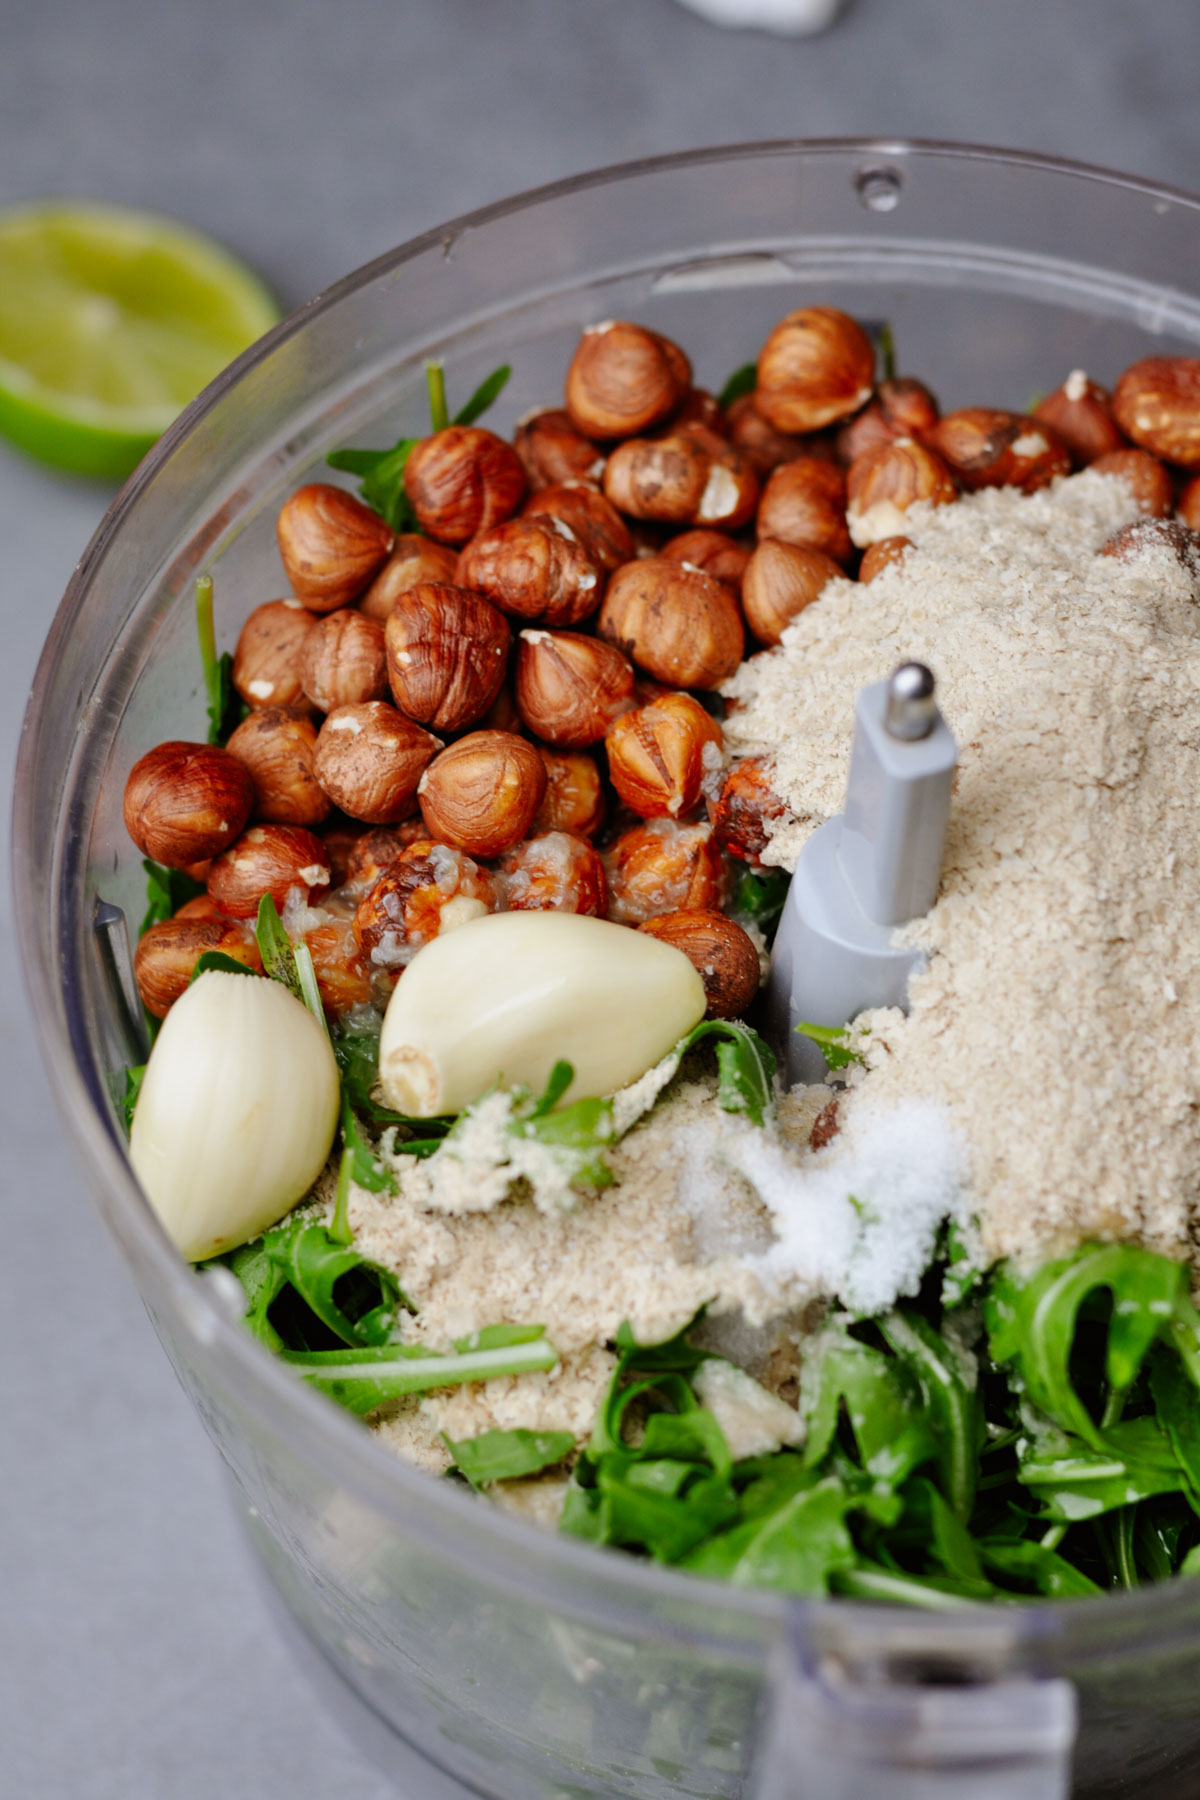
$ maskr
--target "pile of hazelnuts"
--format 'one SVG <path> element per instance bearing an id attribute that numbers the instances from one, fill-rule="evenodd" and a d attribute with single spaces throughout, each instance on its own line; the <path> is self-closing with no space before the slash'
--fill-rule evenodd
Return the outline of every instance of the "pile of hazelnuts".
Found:
<path id="1" fill-rule="evenodd" d="M 761 960 L 751 936 L 726 914 L 737 859 L 755 866 L 786 807 L 772 789 L 769 758 L 726 764 L 716 693 L 752 647 L 768 651 L 833 576 L 869 582 L 909 548 L 904 516 L 913 503 L 952 504 L 963 491 L 1004 484 L 1030 492 L 1088 463 L 1123 477 L 1146 517 L 1182 543 L 1199 523 L 1200 359 L 1146 358 L 1121 375 L 1112 396 L 1078 370 L 1027 416 L 976 406 L 942 416 L 931 390 L 912 377 L 876 381 L 876 347 L 852 317 L 827 307 L 792 312 L 773 329 L 757 361 L 757 387 L 726 407 L 694 384 L 687 355 L 663 335 L 626 321 L 586 329 L 566 373 L 565 405 L 526 417 L 510 443 L 480 426 L 449 425 L 416 444 L 403 477 L 418 531 L 396 534 L 368 507 L 335 485 L 305 484 L 282 505 L 276 531 L 291 595 L 256 607 L 237 640 L 232 682 L 250 712 L 222 747 L 170 741 L 140 758 L 124 795 L 127 830 L 146 856 L 199 878 L 207 891 L 142 936 L 134 964 L 146 1008 L 164 1017 L 209 949 L 259 967 L 252 922 L 266 893 L 309 946 L 327 1011 L 383 1002 L 415 951 L 439 933 L 495 909 L 559 909 L 609 918 L 676 943 L 703 974 L 712 1017 L 740 1017 L 758 993 Z"/>

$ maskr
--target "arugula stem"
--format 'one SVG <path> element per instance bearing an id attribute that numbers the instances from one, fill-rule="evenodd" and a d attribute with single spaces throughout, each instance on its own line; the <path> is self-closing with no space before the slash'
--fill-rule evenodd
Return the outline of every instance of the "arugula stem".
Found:
<path id="1" fill-rule="evenodd" d="M 1042 1549 L 1052 1551 L 1056 1550 L 1064 1537 L 1068 1528 L 1064 1522 L 1050 1526 L 1039 1541 Z"/>
<path id="2" fill-rule="evenodd" d="M 426 375 L 429 397 L 432 428 L 435 433 L 444 429 L 450 424 L 446 398 L 443 365 L 437 361 L 428 361 L 426 365 Z"/>
<path id="3" fill-rule="evenodd" d="M 337 1243 L 350 1247 L 353 1242 L 353 1233 L 349 1225 L 348 1214 L 349 1191 L 354 1158 L 352 1149 L 344 1147 L 340 1160 L 335 1207 L 328 1229 L 330 1235 Z"/>

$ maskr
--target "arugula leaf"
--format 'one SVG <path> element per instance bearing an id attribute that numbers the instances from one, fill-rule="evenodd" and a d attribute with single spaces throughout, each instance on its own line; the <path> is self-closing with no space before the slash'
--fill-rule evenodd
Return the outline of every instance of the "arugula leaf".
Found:
<path id="1" fill-rule="evenodd" d="M 455 1122 L 452 1117 L 414 1119 L 376 1102 L 370 1094 L 378 1075 L 380 1022 L 371 1027 L 360 1024 L 350 1027 L 343 1021 L 335 1021 L 331 1034 L 332 1044 L 341 1077 L 343 1092 L 357 1116 L 376 1124 L 395 1127 L 417 1134 L 416 1141 L 404 1141 L 397 1146 L 406 1154 L 430 1155 Z"/>
<path id="2" fill-rule="evenodd" d="M 497 1481 L 528 1477 L 562 1461 L 574 1448 L 574 1435 L 568 1431 L 537 1432 L 522 1428 L 509 1430 L 493 1429 L 466 1440 L 454 1440 L 443 1433 L 442 1438 L 456 1466 L 474 1488 L 480 1488 Z"/>
<path id="3" fill-rule="evenodd" d="M 529 1101 L 516 1101 L 509 1130 L 515 1137 L 536 1141 L 564 1162 L 573 1183 L 600 1189 L 613 1183 L 614 1175 L 602 1151 L 617 1138 L 611 1098 L 584 1098 L 566 1107 L 556 1107 L 556 1102 L 575 1076 L 571 1064 L 559 1061 L 551 1073 L 544 1095 L 529 1109 Z"/>
<path id="4" fill-rule="evenodd" d="M 683 1559 L 683 1566 L 692 1572 L 729 1580 L 735 1585 L 781 1589 L 792 1594 L 817 1597 L 828 1593 L 833 1572 L 853 1568 L 859 1558 L 844 1520 L 856 1501 L 834 1477 L 799 1490 L 776 1509 L 755 1516 L 715 1536 Z"/>
<path id="5" fill-rule="evenodd" d="M 233 1252 L 226 1260 L 247 1294 L 246 1328 L 274 1350 L 311 1350 L 332 1339 L 345 1346 L 375 1346 L 389 1341 L 399 1310 L 415 1310 L 392 1275 L 336 1239 L 326 1227 L 302 1215 Z"/>
<path id="6" fill-rule="evenodd" d="M 942 1488 L 958 1520 L 967 1522 L 974 1504 L 981 1422 L 976 1395 L 952 1351 L 925 1318 L 912 1309 L 898 1309 L 878 1320 L 879 1329 L 896 1356 L 918 1383 L 927 1416 L 937 1442 Z"/>
<path id="7" fill-rule="evenodd" d="M 323 1352 L 283 1351 L 283 1357 L 316 1387 L 355 1413 L 364 1414 L 391 1400 L 436 1388 L 495 1377 L 551 1370 L 558 1361 L 557 1353 L 538 1327 L 538 1335 L 513 1343 L 452 1355 L 429 1352 L 418 1346 L 391 1344 L 365 1348 Z"/>
<path id="8" fill-rule="evenodd" d="M 453 424 L 463 426 L 473 424 L 496 400 L 507 384 L 511 375 L 511 366 L 506 364 L 499 367 L 483 380 L 467 401 L 454 416 Z"/>
<path id="9" fill-rule="evenodd" d="M 220 951 L 206 951 L 198 959 L 189 978 L 189 986 L 197 980 L 200 975 L 211 970 L 257 977 L 257 972 L 246 965 Z"/>
<path id="10" fill-rule="evenodd" d="M 181 870 L 165 867 L 147 858 L 141 862 L 147 877 L 147 909 L 138 931 L 139 940 L 154 925 L 172 917 L 184 904 L 206 892 L 204 887 Z"/>
<path id="11" fill-rule="evenodd" d="M 390 449 L 377 451 L 345 449 L 330 453 L 325 459 L 330 467 L 362 477 L 359 490 L 361 498 L 397 533 L 417 531 L 417 520 L 406 493 L 404 483 L 405 468 L 412 451 L 421 440 L 417 438 L 401 438 Z"/>
<path id="12" fill-rule="evenodd" d="M 757 1033 L 739 1021 L 704 1020 L 685 1036 L 676 1047 L 680 1055 L 708 1037 L 715 1037 L 718 1063 L 718 1103 L 726 1111 L 744 1113 L 760 1127 L 774 1102 L 775 1055 Z"/>
<path id="13" fill-rule="evenodd" d="M 757 366 L 754 361 L 740 366 L 729 375 L 718 396 L 718 403 L 723 409 L 732 405 L 736 400 L 754 392 L 757 385 Z"/>
<path id="14" fill-rule="evenodd" d="M 738 877 L 730 912 L 739 922 L 748 921 L 758 926 L 769 944 L 773 940 L 787 897 L 791 879 L 785 870 L 772 868 L 752 869 L 747 868 Z"/>
<path id="15" fill-rule="evenodd" d="M 949 1220 L 943 1230 L 940 1249 L 946 1264 L 940 1294 L 942 1308 L 950 1309 L 960 1305 L 981 1289 L 985 1281 L 985 1273 L 971 1262 L 969 1253 L 963 1243 L 959 1227 L 954 1220 Z"/>
<path id="16" fill-rule="evenodd" d="M 443 365 L 437 361 L 427 361 L 425 367 L 430 409 L 431 426 L 434 433 L 444 430 L 450 423 L 446 399 Z"/>
<path id="17" fill-rule="evenodd" d="M 807 1429 L 804 1459 L 806 1468 L 819 1468 L 833 1445 L 843 1404 L 863 1471 L 880 1487 L 893 1490 L 917 1468 L 937 1456 L 939 1446 L 918 1388 L 897 1360 L 850 1335 L 844 1328 L 832 1327 L 817 1352 L 817 1364 L 804 1407 Z"/>
<path id="18" fill-rule="evenodd" d="M 880 364 L 880 380 L 890 381 L 895 379 L 896 369 L 896 359 L 893 329 L 889 321 L 883 321 L 876 326 L 872 334 L 875 338 Z"/>
<path id="19" fill-rule="evenodd" d="M 293 946 L 280 918 L 275 902 L 269 893 L 264 893 L 260 900 L 255 927 L 255 935 L 265 975 L 280 982 L 313 1014 L 321 1028 L 328 1033 L 328 1027 L 316 980 L 310 950 L 303 944 Z"/>
<path id="20" fill-rule="evenodd" d="M 208 700 L 208 743 L 221 746 L 249 711 L 233 687 L 232 678 L 233 657 L 228 651 L 217 657 L 213 613 L 213 583 L 211 575 L 203 575 L 196 580 L 196 607 L 197 629 L 205 687 Z"/>
<path id="21" fill-rule="evenodd" d="M 821 1051 L 830 1070 L 835 1071 L 854 1063 L 863 1064 L 865 1059 L 861 1052 L 853 1048 L 845 1028 L 827 1027 L 801 1022 L 794 1029 L 812 1041 Z"/>

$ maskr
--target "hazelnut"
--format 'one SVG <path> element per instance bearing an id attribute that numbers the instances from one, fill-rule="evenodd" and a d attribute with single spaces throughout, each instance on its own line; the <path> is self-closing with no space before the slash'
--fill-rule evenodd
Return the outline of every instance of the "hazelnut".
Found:
<path id="1" fill-rule="evenodd" d="M 514 515 L 526 493 L 526 473 L 514 449 L 497 435 L 480 427 L 451 425 L 418 443 L 410 455 L 404 471 L 405 490 L 422 530 L 440 542 L 463 545 L 475 534 Z"/>
<path id="2" fill-rule="evenodd" d="M 671 539 L 662 549 L 662 555 L 672 560 L 687 564 L 722 581 L 736 591 L 740 591 L 743 575 L 751 554 L 750 548 L 723 532 L 702 527 L 687 531 Z"/>
<path id="3" fill-rule="evenodd" d="M 441 934 L 494 910 L 497 898 L 493 878 L 459 850 L 424 838 L 412 844 L 387 868 L 360 902 L 354 917 L 352 931 L 371 970 L 399 969 L 406 965 L 421 946 Z"/>
<path id="4" fill-rule="evenodd" d="M 711 576 L 662 556 L 642 559 L 626 564 L 612 575 L 596 626 L 601 637 L 623 650 L 640 668 L 661 681 L 681 687 L 707 689 L 718 687 L 737 667 L 744 651 L 744 632 L 739 607 L 727 587 Z"/>
<path id="5" fill-rule="evenodd" d="M 766 539 L 759 544 L 748 562 L 741 589 L 743 609 L 750 629 L 762 644 L 778 645 L 784 631 L 796 616 L 819 597 L 828 581 L 842 576 L 844 572 L 833 559 L 817 549 Z"/>
<path id="6" fill-rule="evenodd" d="M 1038 419 L 989 408 L 964 408 L 944 416 L 927 435 L 927 444 L 942 457 L 959 483 L 972 491 L 991 486 L 1016 486 L 1027 494 L 1047 485 L 1054 477 L 1071 472 L 1070 452 L 1048 425 Z"/>
<path id="7" fill-rule="evenodd" d="M 329 825 L 319 834 L 326 859 L 331 871 L 331 890 L 337 891 L 346 883 L 358 852 L 358 847 L 367 833 L 360 823 L 347 821 L 336 815 L 338 823 Z"/>
<path id="8" fill-rule="evenodd" d="M 440 745 L 439 740 L 383 701 L 337 708 L 328 715 L 318 735 L 314 760 L 315 773 L 322 788 L 344 813 L 371 824 L 396 822 L 412 814 L 420 775 Z"/>
<path id="9" fill-rule="evenodd" d="M 604 476 L 604 493 L 622 512 L 639 520 L 720 525 L 736 531 L 752 517 L 759 493 L 757 477 L 747 456 L 713 437 L 701 426 L 653 439 L 631 439 L 616 446 L 609 457 Z"/>
<path id="10" fill-rule="evenodd" d="M 726 1020 L 742 1017 L 758 994 L 762 973 L 757 948 L 745 929 L 717 910 L 687 909 L 659 915 L 642 923 L 639 929 L 683 951 L 701 975 L 708 1003 L 706 1017 Z"/>
<path id="11" fill-rule="evenodd" d="M 546 791 L 531 828 L 536 837 L 559 831 L 577 837 L 593 838 L 603 823 L 605 808 L 600 773 L 594 758 L 585 752 L 558 752 L 538 745 L 538 752 L 547 773 Z"/>
<path id="12" fill-rule="evenodd" d="M 342 705 L 359 704 L 385 697 L 387 690 L 387 668 L 382 625 L 354 609 L 344 609 L 315 622 L 304 643 L 300 669 L 307 698 L 321 711 L 327 713 Z"/>
<path id="13" fill-rule="evenodd" d="M 595 558 L 607 574 L 633 557 L 635 546 L 629 528 L 609 500 L 596 489 L 578 482 L 570 482 L 547 488 L 533 495 L 525 507 L 523 516 L 552 516 L 568 527 Z"/>
<path id="14" fill-rule="evenodd" d="M 322 822 L 330 813 L 330 802 L 316 780 L 313 761 L 318 729 L 307 715 L 281 708 L 264 708 L 251 712 L 229 737 L 227 748 L 251 774 L 255 793 L 254 816 L 261 821 L 309 826 Z"/>
<path id="15" fill-rule="evenodd" d="M 284 504 L 277 519 L 277 537 L 284 566 L 294 593 L 311 612 L 324 613 L 345 605 L 359 594 L 388 557 L 395 535 L 383 519 L 341 488 L 317 482 L 299 488 Z"/>
<path id="16" fill-rule="evenodd" d="M 1127 447 L 1103 454 L 1092 461 L 1091 466 L 1095 471 L 1119 477 L 1130 490 L 1142 514 L 1165 519 L 1171 514 L 1173 506 L 1173 485 L 1170 474 L 1158 459 L 1145 450 Z"/>
<path id="17" fill-rule="evenodd" d="M 1178 509 L 1180 518 L 1192 531 L 1200 531 L 1200 475 L 1187 482 L 1180 495 Z"/>
<path id="18" fill-rule="evenodd" d="M 710 758 L 719 763 L 722 741 L 720 726 L 691 695 L 674 692 L 622 716 L 611 726 L 605 740 L 610 779 L 622 801 L 641 818 L 676 817 L 691 812 L 701 797 L 701 785 Z"/>
<path id="19" fill-rule="evenodd" d="M 705 824 L 682 824 L 664 817 L 626 830 L 603 856 L 609 887 L 609 917 L 616 922 L 635 925 L 662 914 L 683 909 L 719 909 L 725 883 L 724 863 L 710 827 Z"/>
<path id="20" fill-rule="evenodd" d="M 923 383 L 913 378 L 899 377 L 883 381 L 864 409 L 838 430 L 836 444 L 839 460 L 848 465 L 867 452 L 904 438 L 919 438 L 938 421 L 939 409 L 936 399 Z"/>
<path id="21" fill-rule="evenodd" d="M 715 837 L 722 848 L 738 858 L 757 864 L 771 838 L 771 825 L 787 816 L 787 806 L 771 787 L 772 765 L 766 756 L 749 756 L 736 763 L 728 772 L 715 800 L 709 801 L 708 810 Z"/>
<path id="22" fill-rule="evenodd" d="M 727 414 L 726 424 L 730 442 L 748 455 L 760 476 L 766 477 L 777 467 L 799 456 L 814 454 L 814 441 L 811 437 L 782 433 L 770 424 L 756 406 L 754 395 L 749 393 L 732 403 Z"/>
<path id="23" fill-rule="evenodd" d="M 1200 575 L 1200 538 L 1185 525 L 1176 520 L 1141 517 L 1116 531 L 1102 546 L 1101 553 L 1128 562 L 1143 554 L 1163 548 L 1167 548 L 1192 575 Z"/>
<path id="24" fill-rule="evenodd" d="M 486 596 L 500 611 L 563 629 L 582 621 L 598 608 L 603 590 L 603 572 L 598 559 L 568 525 L 552 514 L 517 518 L 478 534 L 460 553 L 456 582 Z"/>
<path id="25" fill-rule="evenodd" d="M 1200 357 L 1171 356 L 1142 358 L 1119 376 L 1113 395 L 1113 411 L 1118 424 L 1131 440 L 1166 461 L 1190 468 L 1200 465 Z"/>
<path id="26" fill-rule="evenodd" d="M 852 544 L 846 520 L 846 479 L 844 471 L 836 464 L 806 455 L 792 460 L 776 469 L 765 485 L 757 516 L 757 536 L 818 549 L 843 564 L 852 556 Z"/>
<path id="27" fill-rule="evenodd" d="M 419 586 L 397 599 L 385 628 L 388 677 L 396 704 L 406 716 L 441 731 L 454 731 L 480 720 L 495 700 L 505 676 L 512 636 L 505 618 L 486 599 L 462 587 L 430 583 Z"/>
<path id="28" fill-rule="evenodd" d="M 899 439 L 863 453 L 850 467 L 847 474 L 847 521 L 853 542 L 862 549 L 879 538 L 902 535 L 909 507 L 920 502 L 936 507 L 952 503 L 959 497 L 956 484 L 944 460 L 935 452 L 910 439 Z"/>
<path id="29" fill-rule="evenodd" d="M 823 1149 L 838 1136 L 840 1128 L 840 1095 L 835 1095 L 824 1106 L 814 1122 L 809 1139 L 810 1147 L 815 1151 Z"/>
<path id="30" fill-rule="evenodd" d="M 678 346 L 651 330 L 629 322 L 615 320 L 585 329 L 568 369 L 565 386 L 566 407 L 574 426 L 587 437 L 602 440 L 629 437 L 665 420 L 682 402 L 691 384 L 691 364 Z"/>
<path id="31" fill-rule="evenodd" d="M 152 925 L 139 940 L 134 955 L 134 971 L 139 993 L 148 1012 L 161 1020 L 189 985 L 200 956 L 217 951 L 256 971 L 261 971 L 261 961 L 252 928 L 240 921 L 225 917 L 185 914 L 183 909 L 171 918 Z"/>
<path id="32" fill-rule="evenodd" d="M 205 892 L 192 898 L 176 910 L 172 917 L 176 919 L 210 919 L 223 916 L 212 897 Z"/>
<path id="33" fill-rule="evenodd" d="M 605 459 L 594 443 L 577 430 L 564 409 L 542 409 L 522 420 L 514 435 L 514 446 L 525 468 L 531 490 L 535 491 L 572 479 L 595 483 L 602 479 Z"/>
<path id="34" fill-rule="evenodd" d="M 912 548 L 912 540 L 902 535 L 893 535 L 876 540 L 865 551 L 859 568 L 858 577 L 860 583 L 870 583 L 885 567 L 902 560 L 907 549 Z"/>
<path id="35" fill-rule="evenodd" d="M 557 831 L 525 840 L 506 852 L 501 862 L 501 881 L 508 910 L 554 910 L 605 918 L 607 913 L 607 887 L 602 859 L 586 839 Z"/>
<path id="36" fill-rule="evenodd" d="M 428 838 L 427 829 L 419 814 L 397 825 L 374 827 L 364 832 L 358 839 L 348 860 L 344 879 L 346 884 L 361 890 L 370 886 L 413 844 Z"/>
<path id="37" fill-rule="evenodd" d="M 623 652 L 597 639 L 580 634 L 533 629 L 521 632 L 516 667 L 516 698 L 520 716 L 532 731 L 552 745 L 581 749 L 602 739 L 614 720 L 634 706 L 634 674 Z"/>
<path id="38" fill-rule="evenodd" d="M 373 996 L 370 976 L 349 921 L 337 918 L 304 933 L 304 941 L 311 954 L 318 991 L 324 1010 L 335 1016 L 357 1006 L 370 1004 Z"/>
<path id="39" fill-rule="evenodd" d="M 359 603 L 360 612 L 384 626 L 395 600 L 415 587 L 428 583 L 453 583 L 457 564 L 457 552 L 452 548 L 415 533 L 405 533 L 396 538 L 392 554 Z"/>
<path id="40" fill-rule="evenodd" d="M 870 399 L 874 384 L 875 352 L 871 340 L 855 320 L 834 308 L 814 307 L 794 311 L 776 325 L 759 354 L 755 408 L 781 432 L 811 432 L 857 412 Z"/>
<path id="41" fill-rule="evenodd" d="M 328 890 L 331 874 L 321 840 L 310 831 L 296 826 L 267 824 L 253 826 L 213 862 L 209 877 L 209 893 L 223 912 L 235 918 L 254 919 L 263 896 L 269 894 L 281 912 L 294 888 L 307 905 Z"/>
<path id="42" fill-rule="evenodd" d="M 727 417 L 717 398 L 710 391 L 692 386 L 687 392 L 681 404 L 666 426 L 659 429 L 672 432 L 695 425 L 701 426 L 723 438 L 728 442 L 729 430 Z"/>
<path id="43" fill-rule="evenodd" d="M 1050 426 L 1066 446 L 1076 467 L 1081 468 L 1094 462 L 1097 458 L 1125 447 L 1125 438 L 1113 415 L 1111 397 L 1107 390 L 1089 378 L 1083 370 L 1074 370 L 1059 388 L 1047 395 L 1034 406 L 1032 416 Z"/>
<path id="44" fill-rule="evenodd" d="M 127 780 L 124 795 L 124 823 L 130 837 L 145 856 L 170 867 L 185 867 L 222 852 L 238 837 L 252 811 L 255 785 L 247 768 L 226 750 L 207 745 L 170 740 L 149 751 L 135 763 Z"/>
<path id="45" fill-rule="evenodd" d="M 231 678 L 236 691 L 249 707 L 312 707 L 302 687 L 303 648 L 316 621 L 298 599 L 290 598 L 265 603 L 254 609 L 243 624 L 234 655 Z"/>
<path id="46" fill-rule="evenodd" d="M 548 776 L 536 748 L 525 739 L 506 732 L 476 731 L 454 742 L 430 763 L 420 781 L 418 792 L 421 811 L 431 837 L 477 856 L 493 858 L 526 836 L 544 796 Z"/>
<path id="47" fill-rule="evenodd" d="M 517 706 L 514 688 L 507 678 L 502 684 L 495 699 L 479 721 L 481 728 L 513 732 L 522 735 L 524 728 Z"/>

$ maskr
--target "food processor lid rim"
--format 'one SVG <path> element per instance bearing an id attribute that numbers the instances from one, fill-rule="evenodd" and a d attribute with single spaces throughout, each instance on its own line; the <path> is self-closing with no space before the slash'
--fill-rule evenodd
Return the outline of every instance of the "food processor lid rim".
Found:
<path id="1" fill-rule="evenodd" d="M 526 1524 L 430 1478 L 387 1452 L 358 1424 L 289 1372 L 233 1320 L 175 1253 L 141 1195 L 109 1118 L 107 1099 L 87 1051 L 82 1018 L 61 981 L 79 955 L 84 918 L 71 933 L 69 899 L 81 847 L 79 833 L 40 860 L 35 785 L 43 701 L 100 563 L 146 488 L 193 429 L 251 371 L 315 317 L 433 248 L 449 245 L 460 234 L 571 193 L 684 167 L 775 156 L 921 158 L 1004 164 L 1116 186 L 1200 212 L 1200 196 L 1089 164 L 1030 152 L 915 138 L 768 139 L 638 159 L 550 183 L 460 216 L 396 247 L 347 275 L 291 313 L 224 370 L 180 415 L 117 494 L 80 560 L 48 633 L 23 720 L 13 802 L 13 882 L 24 977 L 44 1060 L 74 1140 L 99 1187 L 100 1211 L 132 1263 L 151 1276 L 158 1293 L 270 1428 L 295 1427 L 317 1461 L 337 1458 L 340 1478 L 371 1505 L 453 1556 L 469 1531 L 474 1564 L 485 1549 L 488 1579 L 551 1591 L 556 1607 L 629 1620 L 628 1600 L 642 1613 L 650 1596 L 689 1621 L 681 1628 L 694 1641 L 698 1628 L 691 1618 L 715 1600 L 714 1584 L 553 1533 L 535 1534 Z M 867 1603 L 808 1600 L 716 1583 L 725 1615 L 774 1627 L 799 1608 L 811 1615 L 814 1636 L 841 1641 L 851 1632 L 947 1651 L 987 1642 L 1039 1662 L 1086 1607 L 1088 1639 L 1071 1644 L 1072 1657 L 1103 1657 L 1138 1621 L 1153 1627 L 1163 1643 L 1192 1623 L 1195 1594 L 1183 1581 L 1095 1601 L 1040 1601 L 1005 1609 L 976 1606 L 957 1614 L 904 1612 Z M 583 1580 L 584 1594 L 565 1597 L 559 1576 Z M 723 1651 L 736 1654 L 738 1637 L 717 1631 Z"/>

